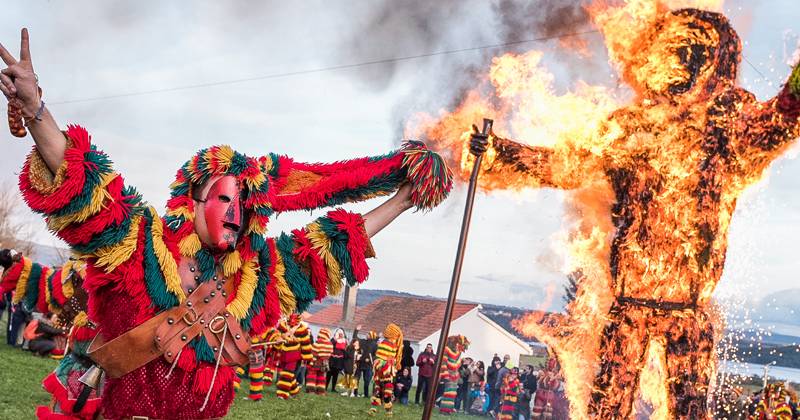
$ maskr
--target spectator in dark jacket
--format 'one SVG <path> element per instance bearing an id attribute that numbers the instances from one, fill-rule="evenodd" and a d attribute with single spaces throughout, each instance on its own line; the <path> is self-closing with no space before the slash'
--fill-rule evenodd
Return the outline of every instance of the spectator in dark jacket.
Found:
<path id="1" fill-rule="evenodd" d="M 355 376 L 357 381 L 363 382 L 363 397 L 368 398 L 372 395 L 369 389 L 373 374 L 373 363 L 375 359 L 375 354 L 377 350 L 377 335 L 374 331 L 370 331 L 367 335 L 367 338 L 361 340 L 361 345 L 362 351 L 360 360 L 358 362 L 356 374 Z"/>
<path id="2" fill-rule="evenodd" d="M 411 369 L 415 364 L 415 360 L 413 356 L 414 351 L 409 340 L 403 340 L 403 355 L 401 361 L 401 368 L 409 368 L 410 373 Z"/>
<path id="3" fill-rule="evenodd" d="M 409 367 L 404 367 L 401 372 L 397 377 L 395 381 L 395 396 L 400 403 L 404 405 L 408 405 L 409 392 L 412 385 L 412 381 L 411 370 Z"/>
<path id="4" fill-rule="evenodd" d="M 343 360 L 344 365 L 342 370 L 345 376 L 345 392 L 342 393 L 343 396 L 355 397 L 357 393 L 357 380 L 355 376 L 356 369 L 359 361 L 362 357 L 362 350 L 357 336 L 359 327 L 353 332 L 353 338 L 346 348 Z"/>
<path id="5" fill-rule="evenodd" d="M 471 369 L 472 359 L 467 357 L 462 359 L 461 364 L 458 369 L 458 373 L 459 377 L 457 383 L 457 391 L 455 401 L 455 411 L 460 411 L 462 403 L 464 407 L 464 411 L 466 411 L 468 407 L 467 401 L 469 394 L 469 377 L 471 373 Z"/>
<path id="6" fill-rule="evenodd" d="M 420 392 L 423 396 L 423 404 L 427 399 L 430 388 L 436 362 L 436 355 L 433 351 L 432 344 L 427 344 L 425 350 L 418 356 L 416 364 L 419 368 L 417 382 L 417 388 L 415 396 L 415 404 L 420 404 Z"/>
<path id="7" fill-rule="evenodd" d="M 502 365 L 500 358 L 496 356 L 494 356 L 487 370 L 486 382 L 489 388 L 489 394 L 492 399 L 494 396 L 495 385 L 497 380 L 497 373 Z"/>
<path id="8" fill-rule="evenodd" d="M 518 406 L 517 419 L 520 415 L 526 420 L 530 420 L 531 412 L 531 408 L 530 406 L 531 400 L 537 389 L 538 378 L 535 373 L 532 365 L 526 365 L 524 368 L 520 378 L 522 389 L 518 399 Z"/>
<path id="9" fill-rule="evenodd" d="M 56 327 L 53 321 L 56 319 L 54 314 L 52 320 L 43 319 L 39 320 L 36 329 L 37 337 L 29 341 L 29 350 L 40 356 L 47 356 L 57 347 L 56 338 L 65 334 L 66 334 L 66 330 Z"/>

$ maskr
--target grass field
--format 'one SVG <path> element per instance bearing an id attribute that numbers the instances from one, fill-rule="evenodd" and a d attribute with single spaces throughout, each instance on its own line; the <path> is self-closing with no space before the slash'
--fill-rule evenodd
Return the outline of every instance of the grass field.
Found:
<path id="1" fill-rule="evenodd" d="M 49 403 L 49 394 L 42 389 L 40 382 L 58 363 L 53 359 L 36 357 L 31 353 L 5 345 L 6 322 L 2 322 L 3 331 L 0 335 L 0 419 L 33 419 L 35 406 Z M 333 394 L 322 396 L 302 394 L 296 400 L 284 401 L 275 398 L 275 387 L 269 388 L 265 391 L 265 398 L 259 403 L 242 400 L 247 391 L 247 382 L 243 382 L 243 387 L 226 419 L 279 419 L 283 420 L 306 419 L 361 419 L 368 418 L 369 400 L 365 398 L 348 398 Z M 394 419 L 420 419 L 422 411 L 421 407 L 412 405 L 406 406 L 396 405 Z M 473 416 L 460 415 L 444 417 L 437 414 L 433 418 L 462 420 L 478 418 Z M 383 413 L 379 413 L 375 418 L 384 418 Z"/>

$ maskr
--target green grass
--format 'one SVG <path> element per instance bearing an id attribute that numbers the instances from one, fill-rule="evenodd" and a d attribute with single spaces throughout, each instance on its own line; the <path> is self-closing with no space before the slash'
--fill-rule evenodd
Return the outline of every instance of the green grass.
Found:
<path id="1" fill-rule="evenodd" d="M 57 365 L 57 361 L 47 358 L 38 357 L 29 352 L 7 346 L 5 342 L 5 322 L 1 322 L 4 331 L 0 335 L 0 419 L 34 419 L 35 406 L 48 404 L 50 395 L 42 389 L 40 382 Z M 279 419 L 283 420 L 306 419 L 365 419 L 370 406 L 368 399 L 362 397 L 350 398 L 332 394 L 324 396 L 310 395 L 303 393 L 297 398 L 289 401 L 279 400 L 275 395 L 275 386 L 266 389 L 264 400 L 256 403 L 242 399 L 247 395 L 247 381 L 244 381 L 227 418 L 231 419 Z M 394 409 L 394 419 L 420 419 L 422 412 L 421 406 L 404 406 L 397 404 Z M 473 416 L 459 415 L 446 417 L 435 414 L 434 418 L 445 419 L 477 419 Z M 381 411 L 375 419 L 385 418 Z"/>

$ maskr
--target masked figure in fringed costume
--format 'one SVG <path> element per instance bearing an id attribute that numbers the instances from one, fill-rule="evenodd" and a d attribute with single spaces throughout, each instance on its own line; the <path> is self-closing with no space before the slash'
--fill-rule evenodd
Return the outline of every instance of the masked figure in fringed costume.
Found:
<path id="1" fill-rule="evenodd" d="M 103 383 L 97 369 L 91 369 L 93 365 L 86 352 L 88 345 L 97 333 L 96 326 L 88 320 L 86 310 L 88 297 L 82 285 L 85 274 L 85 265 L 81 260 L 69 259 L 59 268 L 53 269 L 36 263 L 18 253 L 14 258 L 14 262 L 5 272 L 0 284 L 0 291 L 15 290 L 15 301 L 27 309 L 45 313 L 49 312 L 57 314 L 57 323 L 69 330 L 68 339 L 64 357 L 55 371 L 48 375 L 42 382 L 44 389 L 52 395 L 52 403 L 48 406 L 37 407 L 36 415 L 41 419 L 94 419 L 99 410 Z M 0 252 L 0 261 L 5 250 Z"/>
<path id="2" fill-rule="evenodd" d="M 714 331 L 707 305 L 723 271 L 728 231 L 739 194 L 759 179 L 770 164 L 785 152 L 800 133 L 800 65 L 795 66 L 788 82 L 775 98 L 760 103 L 753 94 L 736 85 L 741 49 L 740 38 L 723 15 L 691 8 L 666 13 L 643 36 L 632 40 L 631 52 L 625 58 L 623 77 L 637 92 L 635 103 L 611 113 L 598 137 L 570 139 L 552 148 L 527 146 L 507 139 L 492 137 L 483 168 L 511 186 L 533 186 L 574 189 L 602 184 L 611 186 L 611 217 L 615 231 L 611 243 L 608 263 L 614 298 L 600 342 L 600 362 L 588 413 L 602 419 L 630 417 L 649 341 L 665 338 L 669 413 L 674 418 L 705 418 L 708 387 L 714 367 Z M 471 146 L 475 154 L 487 149 L 484 136 L 473 135 Z M 562 332 L 569 328 L 568 324 L 556 329 Z"/>
<path id="3" fill-rule="evenodd" d="M 312 347 L 312 353 L 313 359 L 307 364 L 306 385 L 306 391 L 309 393 L 315 393 L 321 395 L 326 394 L 326 374 L 329 369 L 329 363 L 333 348 L 331 341 L 331 333 L 329 329 L 325 328 L 321 328 Z"/>
<path id="4" fill-rule="evenodd" d="M 559 367 L 557 359 L 552 354 L 547 361 L 545 369 L 540 372 L 537 382 L 537 389 L 535 395 L 531 419 L 534 420 L 551 420 L 553 417 L 554 407 L 556 403 L 556 393 L 561 383 L 561 378 L 559 372 Z"/>
<path id="5" fill-rule="evenodd" d="M 373 379 L 374 383 L 373 392 L 369 414 L 373 417 L 377 412 L 379 406 L 383 405 L 386 416 L 393 416 L 393 399 L 394 381 L 396 374 L 401 367 L 403 342 L 403 334 L 401 328 L 395 324 L 391 323 L 384 329 L 383 337 L 378 344 L 373 365 L 374 374 Z"/>
<path id="6" fill-rule="evenodd" d="M 440 157 L 414 141 L 386 155 L 327 164 L 301 163 L 275 153 L 251 158 L 222 145 L 201 150 L 178 170 L 163 218 L 114 170 L 109 157 L 95 146 L 85 128 L 70 125 L 63 133 L 41 99 L 30 56 L 27 30 L 23 30 L 20 61 L 0 47 L 0 55 L 6 64 L 0 90 L 18 108 L 36 144 L 20 174 L 20 189 L 30 208 L 46 217 L 49 228 L 68 244 L 87 265 L 83 286 L 89 294 L 88 315 L 101 329 L 87 353 L 107 374 L 101 402 L 102 417 L 112 419 L 133 417 L 207 419 L 225 416 L 234 397 L 234 367 L 246 364 L 251 335 L 261 334 L 284 314 L 304 311 L 314 300 L 341 292 L 344 280 L 353 285 L 365 281 L 369 270 L 365 260 L 373 255 L 370 238 L 411 206 L 428 210 L 444 199 L 452 184 L 450 174 Z M 339 209 L 328 212 L 304 227 L 273 238 L 265 236 L 269 217 L 277 212 L 317 209 L 387 195 L 396 192 L 395 196 L 364 216 Z"/>
<path id="7" fill-rule="evenodd" d="M 455 400 L 457 395 L 458 381 L 460 377 L 458 370 L 461 363 L 461 354 L 468 349 L 470 343 L 467 338 L 461 335 L 455 335 L 447 337 L 444 353 L 443 363 L 440 374 L 440 380 L 444 385 L 439 411 L 444 414 L 451 414 L 455 412 Z"/>
<path id="8" fill-rule="evenodd" d="M 749 418 L 752 420 L 793 420 L 793 411 L 790 402 L 796 403 L 796 397 L 792 402 L 792 394 L 787 390 L 786 385 L 782 382 L 775 382 L 768 385 L 764 390 L 762 398 L 758 404 L 754 414 Z"/>
<path id="9" fill-rule="evenodd" d="M 306 323 L 302 321 L 300 315 L 296 313 L 292 313 L 289 317 L 280 321 L 277 327 L 278 332 L 282 335 L 280 339 L 281 343 L 278 348 L 279 356 L 279 373 L 277 383 L 277 396 L 282 399 L 287 399 L 298 394 L 299 390 L 299 386 L 295 376 L 295 373 L 299 364 L 309 362 L 312 358 L 312 348 L 311 333 Z"/>

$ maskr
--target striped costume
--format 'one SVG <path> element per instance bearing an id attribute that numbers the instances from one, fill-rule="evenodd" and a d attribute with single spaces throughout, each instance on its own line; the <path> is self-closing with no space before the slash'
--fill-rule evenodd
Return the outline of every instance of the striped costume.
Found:
<path id="1" fill-rule="evenodd" d="M 515 420 L 515 414 L 517 410 L 518 397 L 521 390 L 521 384 L 516 374 L 512 373 L 509 373 L 504 380 L 500 392 L 500 411 L 498 416 L 498 420 Z"/>
<path id="2" fill-rule="evenodd" d="M 369 414 L 374 416 L 377 412 L 377 408 L 383 404 L 386 416 L 393 416 L 393 411 L 394 381 L 397 371 L 401 368 L 403 341 L 403 335 L 401 330 L 396 324 L 389 324 L 384 331 L 383 338 L 378 345 L 373 364 L 374 376 L 374 385 Z"/>
<path id="3" fill-rule="evenodd" d="M 318 334 L 315 342 L 312 348 L 313 360 L 309 362 L 306 377 L 306 391 L 309 393 L 315 393 L 321 395 L 326 394 L 326 374 L 329 368 L 329 361 L 333 350 L 333 346 L 331 342 L 331 333 L 329 329 L 325 328 L 321 328 Z"/>
<path id="4" fill-rule="evenodd" d="M 796 397 L 793 392 L 789 393 L 784 382 L 775 382 L 768 385 L 762 392 L 762 397 L 757 406 L 753 415 L 748 418 L 752 420 L 793 420 L 793 411 L 789 402 L 796 403 Z"/>
<path id="5" fill-rule="evenodd" d="M 293 312 L 288 319 L 281 320 L 278 325 L 277 329 L 280 334 L 283 341 L 278 347 L 279 357 L 279 366 L 280 370 L 277 385 L 277 396 L 282 399 L 287 399 L 296 395 L 299 393 L 299 386 L 295 376 L 295 372 L 300 362 L 309 362 L 312 358 L 312 349 L 311 334 L 307 324 L 301 321 L 299 314 Z"/>
<path id="6" fill-rule="evenodd" d="M 462 353 L 468 348 L 469 342 L 464 336 L 458 335 L 448 337 L 445 345 L 443 363 L 440 374 L 440 380 L 444 383 L 444 387 L 440 405 L 440 412 L 444 414 L 451 414 L 455 412 L 455 402 L 457 391 L 459 376 L 458 370 Z"/>
<path id="7" fill-rule="evenodd" d="M 81 398 L 85 386 L 77 380 L 84 374 L 91 364 L 86 355 L 86 348 L 97 333 L 96 327 L 89 322 L 86 311 L 87 297 L 82 285 L 85 274 L 85 265 L 81 260 L 69 259 L 61 267 L 53 269 L 39 264 L 22 255 L 4 274 L 0 282 L 0 294 L 10 290 L 15 290 L 14 303 L 21 303 L 26 310 L 45 313 L 50 312 L 58 314 L 58 323 L 70 327 L 66 352 L 57 369 L 46 377 L 42 382 L 44 389 L 53 396 L 50 406 L 37 406 L 36 414 L 39 419 L 94 419 L 101 405 L 102 383 L 94 390 L 86 390 L 87 394 Z"/>
<path id="8" fill-rule="evenodd" d="M 267 358 L 272 356 L 272 346 L 267 344 L 278 340 L 279 336 L 275 328 L 271 328 L 262 334 L 251 338 L 251 348 L 248 354 L 249 363 L 247 369 L 247 375 L 249 379 L 249 390 L 248 399 L 255 401 L 260 401 L 263 396 L 263 388 L 272 384 L 274 374 L 274 370 L 269 369 L 267 363 Z M 237 376 L 234 380 L 234 387 L 238 390 L 245 375 L 245 369 L 238 366 L 236 370 Z"/>
<path id="9" fill-rule="evenodd" d="M 113 168 L 110 158 L 94 146 L 86 129 L 70 125 L 65 133 L 67 145 L 62 164 L 53 174 L 34 147 L 20 174 L 20 188 L 27 205 L 45 217 L 49 228 L 65 241 L 86 265 L 84 287 L 88 294 L 88 316 L 99 325 L 103 340 L 108 342 L 153 317 L 184 302 L 192 288 L 220 275 L 234 284 L 224 309 L 246 334 L 259 335 L 275 324 L 282 314 L 304 311 L 312 301 L 341 292 L 345 278 L 349 285 L 365 281 L 369 272 L 365 259 L 374 255 L 361 216 L 337 208 L 304 227 L 273 238 L 266 237 L 268 220 L 274 213 L 329 207 L 392 193 L 404 182 L 412 183 L 412 200 L 418 208 L 430 208 L 442 200 L 453 184 L 441 158 L 418 143 L 408 143 L 403 149 L 381 156 L 327 164 L 300 163 L 274 153 L 252 158 L 236 152 L 227 146 L 216 146 L 201 150 L 178 170 L 164 216 L 160 216 Z M 234 367 L 216 364 L 219 358 L 204 336 L 198 335 L 183 346 L 173 365 L 160 357 L 118 378 L 107 379 L 100 404 L 104 418 L 128 418 L 133 417 L 206 419 L 226 416 L 233 398 Z M 214 252 L 203 245 L 194 227 L 196 191 L 209 180 L 234 178 L 241 197 L 243 224 L 234 244 L 226 251 Z M 186 290 L 178 268 L 190 265 L 195 272 L 195 285 Z"/>

